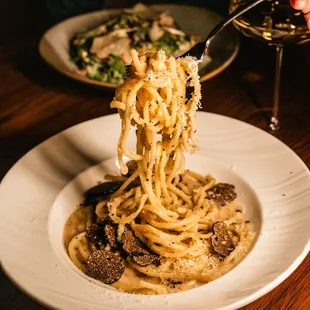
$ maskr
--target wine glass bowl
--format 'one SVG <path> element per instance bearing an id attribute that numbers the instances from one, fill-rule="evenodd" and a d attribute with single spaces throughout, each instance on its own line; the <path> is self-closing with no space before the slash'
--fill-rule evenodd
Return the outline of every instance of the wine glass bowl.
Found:
<path id="1" fill-rule="evenodd" d="M 291 44 L 302 44 L 310 41 L 310 32 L 306 24 L 303 13 L 292 8 L 288 0 L 266 0 L 237 18 L 233 22 L 236 29 L 246 36 L 259 40 L 276 47 L 276 52 L 277 56 L 276 60 L 275 83 L 274 87 L 273 104 L 271 110 L 271 114 L 268 126 L 269 131 L 276 131 L 280 128 L 279 117 L 279 104 L 280 82 L 280 76 L 282 64 L 283 50 L 284 46 Z M 230 12 L 234 11 L 249 0 L 231 0 L 230 5 Z"/>
<path id="2" fill-rule="evenodd" d="M 246 36 L 261 40 L 271 45 L 284 45 L 297 43 L 299 44 L 304 43 L 310 40 L 310 35 L 302 12 L 294 10 L 290 5 L 288 0 L 266 0 L 261 3 L 244 14 L 235 20 L 234 24 L 237 29 Z M 245 2 L 244 0 L 232 0 L 231 2 L 230 11 L 233 11 Z"/>

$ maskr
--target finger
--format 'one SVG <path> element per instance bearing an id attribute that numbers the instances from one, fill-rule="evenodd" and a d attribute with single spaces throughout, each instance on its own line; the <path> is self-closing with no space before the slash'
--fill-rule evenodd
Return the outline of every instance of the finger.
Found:
<path id="1" fill-rule="evenodd" d="M 308 29 L 310 30 L 310 12 L 308 12 L 308 13 L 304 15 L 307 22 Z"/>
<path id="2" fill-rule="evenodd" d="M 305 0 L 290 0 L 290 2 L 293 8 L 297 10 L 302 10 L 306 7 L 307 3 L 307 1 Z"/>
<path id="3" fill-rule="evenodd" d="M 303 13 L 307 23 L 308 28 L 310 29 L 310 0 L 290 0 L 290 2 L 293 8 L 297 10 L 301 10 Z"/>
<path id="4" fill-rule="evenodd" d="M 308 14 L 310 11 L 310 1 L 306 1 L 306 2 L 302 9 L 301 9 L 304 14 Z"/>

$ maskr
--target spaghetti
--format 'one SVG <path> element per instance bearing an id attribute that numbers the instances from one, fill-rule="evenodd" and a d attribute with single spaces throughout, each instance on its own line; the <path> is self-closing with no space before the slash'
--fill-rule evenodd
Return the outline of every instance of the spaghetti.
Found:
<path id="1" fill-rule="evenodd" d="M 195 287 L 219 277 L 238 263 L 250 249 L 254 236 L 251 224 L 244 221 L 242 213 L 234 202 L 228 200 L 223 207 L 212 198 L 217 185 L 215 179 L 209 175 L 205 177 L 192 171 L 185 170 L 184 150 L 193 154 L 198 148 L 196 135 L 195 113 L 199 105 L 201 96 L 197 61 L 190 58 L 179 58 L 167 57 L 162 50 L 154 55 L 139 55 L 134 49 L 131 54 L 133 60 L 128 79 L 117 90 L 110 107 L 117 108 L 121 119 L 121 133 L 117 147 L 118 159 L 121 175 L 121 186 L 107 199 L 98 202 L 95 209 L 97 222 L 108 218 L 117 226 L 117 239 L 121 241 L 125 231 L 130 228 L 134 234 L 151 252 L 160 257 L 160 263 L 152 263 L 145 266 L 138 264 L 132 255 L 125 259 L 126 269 L 122 276 L 113 286 L 124 291 L 134 293 L 157 294 L 174 292 Z M 72 261 L 86 273 L 85 264 L 94 247 L 85 234 L 89 220 L 93 216 L 90 212 L 84 220 L 85 224 L 71 240 L 72 235 L 65 243 Z M 220 221 L 224 222 L 226 241 L 231 242 L 231 250 L 224 255 L 216 247 L 214 224 Z M 137 143 L 135 151 L 127 149 L 126 144 L 131 128 L 136 130 Z M 136 165 L 133 171 L 128 170 L 127 160 L 135 161 Z M 71 217 L 71 225 L 74 218 L 74 213 Z M 190 88 L 191 94 L 186 93 Z M 110 250 L 109 243 L 106 248 Z"/>

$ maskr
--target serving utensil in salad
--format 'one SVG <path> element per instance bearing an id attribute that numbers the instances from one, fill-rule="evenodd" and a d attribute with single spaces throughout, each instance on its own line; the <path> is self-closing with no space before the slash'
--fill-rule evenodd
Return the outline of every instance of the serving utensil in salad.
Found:
<path id="1" fill-rule="evenodd" d="M 216 36 L 221 31 L 236 18 L 260 3 L 265 0 L 250 0 L 250 1 L 241 6 L 230 14 L 219 23 L 210 33 L 204 41 L 198 43 L 185 53 L 180 56 L 181 57 L 191 56 L 196 58 L 198 60 L 202 60 L 211 42 Z"/>

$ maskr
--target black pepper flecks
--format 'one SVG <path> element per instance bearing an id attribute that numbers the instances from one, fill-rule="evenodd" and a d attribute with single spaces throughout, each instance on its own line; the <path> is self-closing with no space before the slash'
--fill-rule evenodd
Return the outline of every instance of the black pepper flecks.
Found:
<path id="1" fill-rule="evenodd" d="M 86 263 L 87 273 L 89 276 L 102 282 L 106 284 L 112 284 L 120 279 L 125 269 L 125 266 L 122 258 L 116 253 L 111 252 L 103 250 L 97 250 L 92 252 L 88 259 Z"/>
<path id="2" fill-rule="evenodd" d="M 179 285 L 183 283 L 184 282 L 180 281 L 171 280 L 170 282 L 175 285 Z"/>
<path id="3" fill-rule="evenodd" d="M 212 200 L 217 204 L 220 206 L 224 206 L 228 203 L 233 201 L 237 196 L 237 195 L 235 191 L 235 186 L 231 184 L 225 183 L 219 183 L 207 190 L 207 198 Z"/>
<path id="4" fill-rule="evenodd" d="M 218 221 L 213 226 L 213 234 L 211 238 L 211 244 L 215 252 L 222 256 L 228 256 L 234 249 L 235 248 L 232 240 L 230 236 L 226 225 L 224 222 Z"/>

